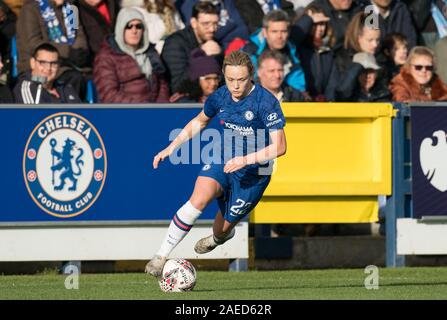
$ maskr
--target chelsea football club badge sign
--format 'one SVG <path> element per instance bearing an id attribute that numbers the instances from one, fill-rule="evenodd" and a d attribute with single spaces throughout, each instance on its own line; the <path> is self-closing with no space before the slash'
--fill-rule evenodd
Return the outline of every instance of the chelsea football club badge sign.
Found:
<path id="1" fill-rule="evenodd" d="M 100 195 L 105 181 L 107 169 L 107 162 L 106 151 L 101 137 L 96 129 L 88 120 L 77 114 L 66 112 L 62 112 L 50 116 L 43 120 L 35 127 L 26 144 L 23 160 L 23 171 L 25 183 L 29 193 L 34 201 L 42 210 L 51 215 L 62 218 L 70 218 L 81 214 L 91 207 Z"/>

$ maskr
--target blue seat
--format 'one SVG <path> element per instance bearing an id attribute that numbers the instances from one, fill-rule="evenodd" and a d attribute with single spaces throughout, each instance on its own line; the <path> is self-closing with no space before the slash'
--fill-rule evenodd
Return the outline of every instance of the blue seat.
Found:
<path id="1" fill-rule="evenodd" d="M 87 85 L 86 102 L 89 102 L 87 103 L 92 104 L 97 103 L 98 99 L 97 98 L 97 93 L 95 85 L 93 81 L 94 80 L 88 80 Z"/>
<path id="2" fill-rule="evenodd" d="M 11 39 L 11 76 L 13 79 L 17 78 L 18 74 L 17 63 L 18 65 L 18 53 L 16 40 L 16 36 L 13 36 Z"/>

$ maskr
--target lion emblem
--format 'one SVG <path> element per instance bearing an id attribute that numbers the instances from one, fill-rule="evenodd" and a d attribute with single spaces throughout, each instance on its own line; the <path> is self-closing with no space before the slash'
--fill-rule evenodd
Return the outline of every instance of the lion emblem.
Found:
<path id="1" fill-rule="evenodd" d="M 74 162 L 77 170 L 73 170 L 72 160 L 74 157 L 72 153 L 76 146 L 76 142 L 68 138 L 67 138 L 61 152 L 56 150 L 57 141 L 54 138 L 50 140 L 52 158 L 52 166 L 51 168 L 53 176 L 52 177 L 52 181 L 55 191 L 63 190 L 67 179 L 72 181 L 72 186 L 67 189 L 70 191 L 76 191 L 77 185 L 77 181 L 76 177 L 81 175 L 82 173 L 81 167 L 84 165 L 84 161 L 81 159 L 84 153 L 83 148 L 76 148 L 80 151 Z M 55 187 L 55 180 L 54 176 L 55 172 L 63 170 L 60 176 L 60 184 Z M 60 161 L 55 163 L 55 158 Z"/>

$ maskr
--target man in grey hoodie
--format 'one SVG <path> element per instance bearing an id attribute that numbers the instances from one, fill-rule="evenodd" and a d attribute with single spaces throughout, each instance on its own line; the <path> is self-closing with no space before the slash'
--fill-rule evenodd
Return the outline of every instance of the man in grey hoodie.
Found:
<path id="1" fill-rule="evenodd" d="M 155 49 L 154 45 L 149 43 L 148 36 L 148 31 L 142 15 L 136 8 L 123 8 L 118 15 L 114 34 L 106 38 L 102 44 L 101 48 L 95 58 L 94 69 L 94 80 L 98 93 L 101 102 L 112 103 L 137 103 L 160 102 L 168 102 L 169 96 L 169 88 L 164 76 L 165 69 L 158 54 Z"/>

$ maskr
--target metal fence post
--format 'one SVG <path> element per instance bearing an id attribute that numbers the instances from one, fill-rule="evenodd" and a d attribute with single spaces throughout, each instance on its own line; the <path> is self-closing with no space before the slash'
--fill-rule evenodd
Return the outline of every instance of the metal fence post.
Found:
<path id="1" fill-rule="evenodd" d="M 405 266 L 405 256 L 397 255 L 397 219 L 405 217 L 405 196 L 409 191 L 409 184 L 405 177 L 405 118 L 409 116 L 409 108 L 401 103 L 393 105 L 399 110 L 393 121 L 392 130 L 392 196 L 388 199 L 385 211 L 386 215 L 385 219 L 386 231 L 386 267 L 392 268 Z"/>

